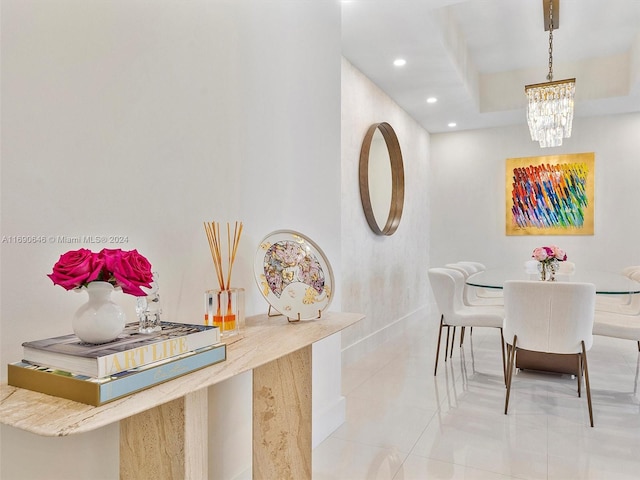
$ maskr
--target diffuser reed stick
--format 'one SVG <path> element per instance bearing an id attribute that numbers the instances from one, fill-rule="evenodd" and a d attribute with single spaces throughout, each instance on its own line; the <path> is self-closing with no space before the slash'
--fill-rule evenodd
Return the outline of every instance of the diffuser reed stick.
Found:
<path id="1" fill-rule="evenodd" d="M 232 267 L 235 261 L 237 251 L 240 239 L 242 232 L 243 224 L 236 221 L 235 224 L 233 238 L 233 245 L 231 248 L 230 233 L 230 226 L 227 222 L 228 254 L 228 262 L 229 266 L 227 278 L 227 288 L 229 288 L 231 280 Z"/>
<path id="2" fill-rule="evenodd" d="M 236 256 L 243 228 L 242 222 L 235 221 L 233 236 L 232 238 L 230 224 L 227 223 L 227 267 L 226 283 L 224 273 L 220 231 L 220 223 L 215 222 L 204 222 L 204 226 L 208 241 L 220 289 L 227 290 L 230 286 L 232 271 Z"/>
<path id="3" fill-rule="evenodd" d="M 220 233 L 220 226 L 218 222 L 204 222 L 204 228 L 206 233 L 219 286 L 219 291 L 217 295 L 217 306 L 216 313 L 211 312 L 213 317 L 213 323 L 221 328 L 221 331 L 236 329 L 236 320 L 232 305 L 232 294 L 230 290 L 232 272 L 243 227 L 242 222 L 235 222 L 233 237 L 231 237 L 231 226 L 227 222 L 227 254 L 226 258 L 227 268 L 227 274 L 225 279 L 223 264 L 222 249 L 222 245 Z M 220 307 L 222 295 L 227 299 L 227 312 L 223 316 Z M 208 324 L 209 316 L 209 310 L 205 310 L 205 323 Z"/>

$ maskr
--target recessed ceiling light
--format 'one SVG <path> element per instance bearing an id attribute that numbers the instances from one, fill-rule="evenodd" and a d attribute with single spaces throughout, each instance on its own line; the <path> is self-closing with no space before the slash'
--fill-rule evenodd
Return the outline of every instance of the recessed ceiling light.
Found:
<path id="1" fill-rule="evenodd" d="M 435 97 L 428 97 L 426 101 L 428 102 L 426 103 L 432 104 L 437 102 L 439 100 Z"/>
<path id="2" fill-rule="evenodd" d="M 397 58 L 399 59 L 394 60 L 393 64 L 398 67 L 403 66 L 406 64 L 406 60 L 401 58 Z"/>
<path id="3" fill-rule="evenodd" d="M 451 127 L 452 128 L 457 126 L 458 125 L 454 122 L 450 122 L 449 124 L 448 122 L 448 127 Z"/>

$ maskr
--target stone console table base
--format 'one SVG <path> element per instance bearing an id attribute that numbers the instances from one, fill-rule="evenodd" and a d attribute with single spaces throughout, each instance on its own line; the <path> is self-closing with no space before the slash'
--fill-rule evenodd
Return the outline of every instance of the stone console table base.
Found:
<path id="1" fill-rule="evenodd" d="M 120 422 L 120 480 L 155 479 L 206 479 L 208 452 L 207 419 L 208 415 L 207 390 L 203 388 L 193 393 L 125 419 Z"/>
<path id="2" fill-rule="evenodd" d="M 266 479 L 284 478 L 297 479 L 311 479 L 311 445 L 312 441 L 311 428 L 312 405 L 311 400 L 311 346 L 308 346 L 254 370 L 253 377 L 253 478 Z"/>
<path id="3" fill-rule="evenodd" d="M 120 478 L 125 479 L 168 478 L 207 479 L 207 420 L 208 412 L 207 387 L 249 370 L 253 371 L 253 478 L 311 479 L 311 345 L 361 320 L 362 314 L 328 312 L 319 320 L 289 323 L 286 318 L 263 315 L 249 318 L 243 334 L 227 346 L 227 361 L 206 368 L 99 407 L 95 407 L 6 385 L 0 385 L 0 422 L 44 436 L 62 436 L 90 431 L 120 420 Z"/>

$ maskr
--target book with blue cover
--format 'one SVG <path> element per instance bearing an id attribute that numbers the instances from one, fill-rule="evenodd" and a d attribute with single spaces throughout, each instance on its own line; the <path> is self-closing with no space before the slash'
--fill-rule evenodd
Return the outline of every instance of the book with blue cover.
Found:
<path id="1" fill-rule="evenodd" d="M 24 361 L 8 364 L 8 384 L 13 386 L 31 390 L 95 406 L 101 405 L 203 368 L 226 360 L 226 344 L 217 344 L 192 351 L 173 357 L 105 377 L 97 378 L 41 366 Z"/>
<path id="2" fill-rule="evenodd" d="M 126 325 L 125 329 L 115 340 L 102 344 L 91 344 L 83 342 L 74 334 L 67 335 L 23 343 L 23 360 L 35 364 L 91 377 L 102 377 L 129 370 L 219 343 L 220 339 L 219 327 L 211 326 L 170 322 L 161 322 L 161 331 L 141 334 L 138 330 L 138 321 Z"/>

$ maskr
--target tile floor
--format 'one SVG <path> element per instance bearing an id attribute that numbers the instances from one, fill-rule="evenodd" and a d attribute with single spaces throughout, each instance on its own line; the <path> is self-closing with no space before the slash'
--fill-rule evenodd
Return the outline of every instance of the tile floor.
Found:
<path id="1" fill-rule="evenodd" d="M 576 382 L 571 376 L 520 371 L 514 378 L 508 416 L 503 414 L 505 390 L 502 375 L 499 334 L 497 330 L 476 328 L 461 350 L 456 347 L 452 360 L 439 364 L 437 376 L 433 376 L 437 318 L 429 318 L 419 326 L 343 369 L 343 393 L 347 400 L 346 422 L 313 451 L 313 480 L 394 479 L 546 479 L 555 480 L 586 479 L 619 480 L 640 478 L 640 395 L 637 388 L 640 359 L 635 342 L 596 337 L 588 355 L 595 428 L 589 426 L 586 396 L 577 397 Z"/>

